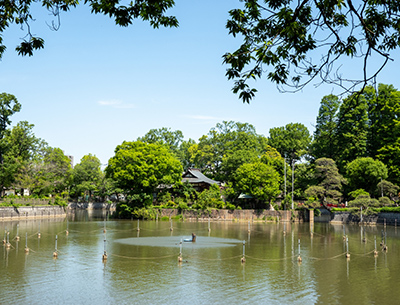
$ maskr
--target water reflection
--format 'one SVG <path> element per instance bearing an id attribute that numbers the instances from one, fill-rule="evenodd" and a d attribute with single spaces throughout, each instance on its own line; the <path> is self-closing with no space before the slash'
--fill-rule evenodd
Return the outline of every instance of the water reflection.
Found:
<path id="1" fill-rule="evenodd" d="M 53 303 L 108 303 L 129 304 L 133 302 L 159 304 L 251 303 L 258 304 L 316 304 L 391 303 L 400 297 L 396 284 L 400 282 L 399 267 L 400 244 L 396 227 L 336 225 L 316 223 L 312 224 L 271 223 L 227 222 L 178 222 L 160 221 L 121 221 L 107 220 L 108 214 L 101 211 L 87 213 L 76 211 L 80 213 L 68 215 L 68 219 L 28 220 L 0 223 L 0 232 L 6 228 L 10 233 L 11 248 L 0 251 L 0 303 L 40 304 Z M 382 240 L 388 245 L 388 252 L 382 252 L 373 240 L 382 230 Z M 18 232 L 32 250 L 26 255 L 15 238 Z M 197 241 L 193 243 L 183 243 L 180 250 L 180 241 L 190 236 L 193 231 L 197 234 Z M 52 258 L 57 234 L 60 254 L 56 260 Z M 344 234 L 349 238 L 350 261 L 345 259 L 346 245 Z M 242 265 L 243 240 L 246 262 Z M 181 251 L 183 262 L 178 264 L 178 256 Z M 296 260 L 301 250 L 302 264 Z M 101 259 L 105 251 L 108 255 L 107 261 Z M 378 257 L 372 252 L 378 247 Z M 39 230 L 43 236 L 38 238 Z"/>

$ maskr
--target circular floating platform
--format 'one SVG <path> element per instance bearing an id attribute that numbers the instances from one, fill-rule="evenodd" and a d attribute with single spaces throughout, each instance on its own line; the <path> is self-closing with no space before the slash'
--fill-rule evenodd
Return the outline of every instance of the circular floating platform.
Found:
<path id="1" fill-rule="evenodd" d="M 163 237 L 134 237 L 130 238 L 118 239 L 113 242 L 115 242 L 127 245 L 140 246 L 165 247 L 175 247 L 180 245 L 180 240 L 191 238 L 190 236 L 167 236 Z M 209 237 L 197 236 L 196 242 L 186 242 L 182 245 L 186 247 L 201 248 L 205 248 L 228 247 L 235 246 L 238 244 L 242 244 L 242 240 L 223 238 L 213 237 Z"/>

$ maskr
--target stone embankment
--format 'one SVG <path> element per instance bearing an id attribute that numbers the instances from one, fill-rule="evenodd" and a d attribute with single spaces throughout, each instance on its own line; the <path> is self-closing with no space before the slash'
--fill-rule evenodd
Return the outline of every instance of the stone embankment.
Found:
<path id="1" fill-rule="evenodd" d="M 185 220 L 192 221 L 208 221 L 209 217 L 213 221 L 246 221 L 255 220 L 288 221 L 309 221 L 309 216 L 305 214 L 298 211 L 293 212 L 285 210 L 286 211 L 278 210 L 280 211 L 272 210 L 228 210 L 220 209 L 222 210 L 203 211 L 199 210 L 191 211 L 184 210 L 181 212 L 176 209 L 163 209 L 161 212 L 161 217 L 169 216 L 173 217 L 175 216 L 182 215 Z"/>
<path id="2" fill-rule="evenodd" d="M 47 218 L 66 217 L 66 208 L 59 206 L 26 206 L 22 207 L 0 207 L 0 221 L 5 221 L 17 219 L 17 220 L 30 219 L 43 218 Z"/>
<path id="3" fill-rule="evenodd" d="M 372 225 L 380 224 L 395 225 L 400 224 L 400 213 L 379 213 L 376 215 L 363 215 L 361 219 L 359 212 L 358 214 L 353 214 L 349 212 L 341 212 L 337 211 L 333 213 L 325 209 L 321 209 L 321 215 L 314 218 L 315 222 L 329 222 L 335 224 L 361 223 Z"/>
<path id="4" fill-rule="evenodd" d="M 116 203 L 80 203 L 74 202 L 68 204 L 68 209 L 77 209 L 88 210 L 97 209 L 115 211 L 116 209 Z"/>

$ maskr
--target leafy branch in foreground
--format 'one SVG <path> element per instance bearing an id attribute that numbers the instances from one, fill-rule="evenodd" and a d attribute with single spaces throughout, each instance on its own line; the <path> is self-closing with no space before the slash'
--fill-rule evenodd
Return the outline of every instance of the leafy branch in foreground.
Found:
<path id="1" fill-rule="evenodd" d="M 265 74 L 267 79 L 276 84 L 280 91 L 298 91 L 314 80 L 318 80 L 318 84 L 325 83 L 338 85 L 349 93 L 361 87 L 362 89 L 378 75 L 391 59 L 390 52 L 398 48 L 400 44 L 400 1 L 366 0 L 359 1 L 347 0 L 305 0 L 301 1 L 285 0 L 244 0 L 244 9 L 232 9 L 226 25 L 230 35 L 243 37 L 243 44 L 236 50 L 223 56 L 223 60 L 229 67 L 225 75 L 234 81 L 233 92 L 239 94 L 239 98 L 248 103 L 255 95 L 256 89 L 250 88 L 249 81 L 261 78 Z M 343 78 L 341 67 L 346 56 L 360 62 L 359 74 L 354 78 Z M 373 57 L 374 67 L 370 64 Z"/>

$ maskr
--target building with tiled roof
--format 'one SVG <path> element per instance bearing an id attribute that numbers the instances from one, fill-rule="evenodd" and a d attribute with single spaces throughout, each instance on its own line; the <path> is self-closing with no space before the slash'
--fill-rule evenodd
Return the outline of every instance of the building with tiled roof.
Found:
<path id="1" fill-rule="evenodd" d="M 212 184 L 216 184 L 221 187 L 221 182 L 217 181 L 216 181 L 205 176 L 199 169 L 189 168 L 182 176 L 182 183 L 183 183 L 187 182 L 191 184 L 193 188 L 197 191 L 203 191 L 204 189 L 208 189 Z"/>

